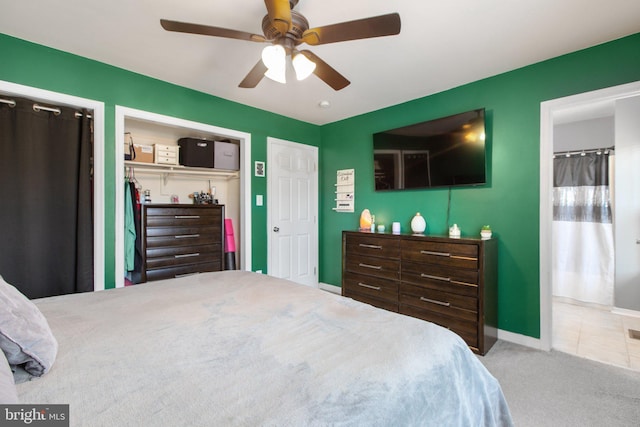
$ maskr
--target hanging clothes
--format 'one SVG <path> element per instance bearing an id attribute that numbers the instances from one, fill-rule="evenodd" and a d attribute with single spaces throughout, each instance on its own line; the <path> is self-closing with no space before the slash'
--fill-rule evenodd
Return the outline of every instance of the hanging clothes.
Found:
<path id="1" fill-rule="evenodd" d="M 125 271 L 133 271 L 135 268 L 135 254 L 136 232 L 134 212 L 132 196 L 129 181 L 125 180 L 125 190 L 124 194 L 125 198 L 125 222 L 124 226 L 125 228 L 124 232 L 125 240 Z"/>
<path id="2" fill-rule="evenodd" d="M 131 194 L 131 198 L 133 207 L 134 223 L 136 235 L 135 244 L 134 271 L 139 275 L 142 270 L 143 259 L 142 252 L 141 214 L 140 191 L 136 185 L 137 183 L 134 177 L 130 182 L 129 186 Z M 140 277 L 136 277 L 134 281 L 135 283 L 139 282 Z"/>

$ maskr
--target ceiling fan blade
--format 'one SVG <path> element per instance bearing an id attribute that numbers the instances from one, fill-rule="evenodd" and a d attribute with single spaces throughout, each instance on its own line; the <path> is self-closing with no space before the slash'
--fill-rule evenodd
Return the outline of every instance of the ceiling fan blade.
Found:
<path id="1" fill-rule="evenodd" d="M 351 82 L 325 62 L 312 52 L 308 50 L 299 51 L 311 61 L 315 63 L 316 67 L 313 73 L 336 91 L 338 91 L 349 85 Z"/>
<path id="2" fill-rule="evenodd" d="M 278 31 L 282 35 L 286 34 L 292 26 L 291 10 L 289 0 L 264 0 L 268 13 L 269 18 L 272 24 Z"/>
<path id="3" fill-rule="evenodd" d="M 262 60 L 259 60 L 258 62 L 247 75 L 239 85 L 239 87 L 244 88 L 255 88 L 262 79 L 265 73 L 268 69 L 264 64 Z"/>
<path id="4" fill-rule="evenodd" d="M 165 30 L 169 31 L 205 35 L 258 42 L 264 42 L 267 40 L 263 36 L 246 32 L 223 28 L 183 22 L 161 19 L 160 21 L 161 25 Z"/>
<path id="5" fill-rule="evenodd" d="M 314 28 L 309 29 L 304 32 L 302 37 L 302 41 L 311 45 L 319 45 L 337 42 L 369 38 L 399 34 L 401 27 L 400 17 L 398 13 L 392 13 L 375 17 L 367 18 Z"/>

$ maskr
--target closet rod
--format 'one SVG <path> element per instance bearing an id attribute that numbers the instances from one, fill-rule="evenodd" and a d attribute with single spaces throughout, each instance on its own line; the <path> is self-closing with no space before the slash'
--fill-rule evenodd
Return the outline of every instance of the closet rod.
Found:
<path id="1" fill-rule="evenodd" d="M 615 146 L 610 146 L 612 147 L 595 149 L 581 150 L 575 151 L 577 150 L 566 151 L 554 152 L 553 155 L 554 159 L 557 156 L 566 156 L 568 157 L 572 155 L 576 155 L 580 154 L 581 155 L 589 153 L 596 153 L 600 154 L 604 152 L 606 155 L 610 151 L 615 151 Z"/>
<path id="2" fill-rule="evenodd" d="M 47 107 L 36 104 L 34 104 L 33 108 L 36 112 L 42 110 L 54 112 L 57 115 L 61 113 L 60 109 L 56 108 Z M 0 103 L 4 103 L 10 105 L 11 107 L 15 107 L 17 103 L 13 100 L 0 98 Z M 83 116 L 83 114 L 79 112 L 76 112 L 75 115 L 76 118 L 79 118 Z M 91 119 L 93 115 L 87 114 L 87 118 Z"/>

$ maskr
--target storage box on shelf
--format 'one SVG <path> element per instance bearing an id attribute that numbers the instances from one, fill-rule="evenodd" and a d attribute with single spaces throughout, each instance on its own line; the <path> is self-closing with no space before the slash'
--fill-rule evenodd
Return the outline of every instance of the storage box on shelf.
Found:
<path id="1" fill-rule="evenodd" d="M 214 168 L 230 170 L 239 170 L 240 165 L 239 160 L 239 145 L 227 142 L 219 141 L 214 141 Z"/>
<path id="2" fill-rule="evenodd" d="M 462 337 L 474 352 L 485 354 L 497 340 L 497 241 L 493 239 L 452 239 L 444 237 L 385 234 L 343 231 L 343 295 L 375 306 L 432 322 L 448 328 Z"/>
<path id="3" fill-rule="evenodd" d="M 179 147 L 177 146 L 164 145 L 160 144 L 154 144 L 154 159 L 156 164 L 175 165 L 179 165 L 179 160 L 178 151 Z"/>
<path id="4" fill-rule="evenodd" d="M 186 137 L 178 139 L 178 144 L 180 148 L 179 153 L 179 161 L 183 166 L 214 168 L 214 141 L 203 139 Z"/>

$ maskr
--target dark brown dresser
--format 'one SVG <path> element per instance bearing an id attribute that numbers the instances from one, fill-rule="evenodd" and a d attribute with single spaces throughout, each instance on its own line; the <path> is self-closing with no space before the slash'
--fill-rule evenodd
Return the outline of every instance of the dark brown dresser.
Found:
<path id="1" fill-rule="evenodd" d="M 433 236 L 343 231 L 343 262 L 342 291 L 343 295 L 375 306 L 432 322 L 447 328 L 460 335 L 474 352 L 484 355 L 497 340 L 497 241 L 465 238 L 455 239 Z"/>
<path id="2" fill-rule="evenodd" d="M 166 204 L 143 205 L 142 213 L 143 251 L 145 256 L 142 274 L 142 281 L 150 281 L 177 277 L 204 272 L 219 271 L 224 269 L 224 205 L 188 205 Z"/>

